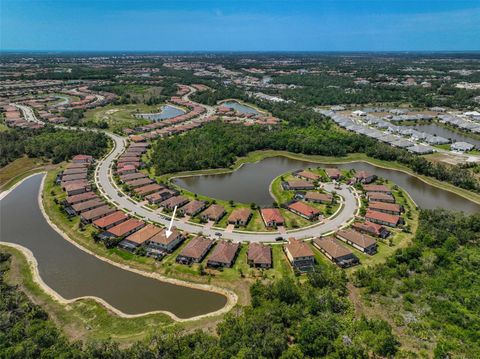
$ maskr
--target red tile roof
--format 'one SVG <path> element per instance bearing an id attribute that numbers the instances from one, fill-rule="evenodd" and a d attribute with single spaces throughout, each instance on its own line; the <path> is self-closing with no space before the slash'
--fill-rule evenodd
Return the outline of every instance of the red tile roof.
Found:
<path id="1" fill-rule="evenodd" d="M 136 232 L 126 237 L 127 240 L 136 243 L 140 245 L 162 231 L 162 228 L 160 228 L 151 224 L 147 224 L 147 225 Z"/>
<path id="2" fill-rule="evenodd" d="M 115 226 L 109 229 L 108 232 L 118 237 L 120 237 L 128 233 L 133 230 L 137 229 L 143 226 L 145 222 L 135 219 L 132 218 Z"/>
<path id="3" fill-rule="evenodd" d="M 368 247 L 376 244 L 376 240 L 372 237 L 362 233 L 356 231 L 352 229 L 348 229 L 346 230 L 339 230 L 336 234 L 337 238 L 341 237 L 357 245 L 362 248 L 366 248 Z"/>
<path id="4" fill-rule="evenodd" d="M 295 260 L 295 258 L 304 257 L 313 257 L 314 255 L 313 251 L 311 249 L 308 245 L 308 244 L 300 240 L 294 239 L 290 239 L 288 245 L 287 243 L 285 247 L 286 249 Z"/>
<path id="5" fill-rule="evenodd" d="M 344 247 L 340 244 L 338 242 L 335 238 L 331 236 L 326 237 L 314 238 L 312 243 L 319 248 L 323 250 L 333 258 L 337 258 L 345 256 L 352 254 L 350 250 Z"/>
<path id="6" fill-rule="evenodd" d="M 199 236 L 194 238 L 184 247 L 179 255 L 181 256 L 193 258 L 198 258 L 213 244 L 213 240 Z"/>
<path id="7" fill-rule="evenodd" d="M 238 221 L 242 222 L 246 222 L 249 218 L 251 216 L 251 212 L 252 211 L 247 208 L 237 208 L 232 211 L 232 212 L 228 218 L 228 222 L 238 222 Z"/>
<path id="8" fill-rule="evenodd" d="M 387 211 L 400 213 L 401 211 L 401 205 L 392 203 L 378 202 L 373 201 L 369 203 L 369 208 L 373 210 L 383 211 Z"/>
<path id="9" fill-rule="evenodd" d="M 278 224 L 282 224 L 284 223 L 284 219 L 279 210 L 280 209 L 274 208 L 264 208 L 260 209 L 262 217 L 266 223 L 274 222 Z"/>
<path id="10" fill-rule="evenodd" d="M 384 185 L 364 185 L 363 188 L 366 192 L 377 192 L 390 193 L 391 191 L 389 188 Z"/>
<path id="11" fill-rule="evenodd" d="M 81 194 L 69 196 L 66 198 L 66 202 L 71 205 L 77 203 L 89 200 L 96 198 L 98 198 L 96 194 L 93 192 L 86 192 Z"/>
<path id="12" fill-rule="evenodd" d="M 320 176 L 316 174 L 309 171 L 304 170 L 297 173 L 297 176 L 303 177 L 312 180 L 317 180 L 321 177 Z"/>
<path id="13" fill-rule="evenodd" d="M 208 262 L 216 262 L 221 263 L 228 264 L 232 263 L 238 250 L 240 246 L 240 243 L 235 243 L 224 241 L 220 241 L 216 246 L 211 254 L 208 259 Z"/>
<path id="14" fill-rule="evenodd" d="M 371 220 L 376 220 L 394 225 L 396 226 L 399 222 L 401 217 L 397 215 L 393 215 L 376 211 L 372 210 L 367 210 L 367 212 L 365 216 L 366 219 Z"/>
<path id="15" fill-rule="evenodd" d="M 117 211 L 104 217 L 98 219 L 93 222 L 94 225 L 99 228 L 105 228 L 110 226 L 111 225 L 120 221 L 128 220 L 128 216 L 123 212 L 121 211 Z"/>
<path id="16" fill-rule="evenodd" d="M 382 225 L 375 223 L 367 221 L 363 222 L 357 222 L 352 224 L 352 227 L 358 230 L 363 231 L 374 234 L 377 236 L 380 236 L 381 232 L 384 228 Z"/>
<path id="17" fill-rule="evenodd" d="M 317 216 L 321 213 L 320 212 L 319 210 L 308 205 L 300 201 L 298 201 L 288 205 L 288 208 L 300 213 L 305 216 L 309 217 L 312 216 Z"/>
<path id="18" fill-rule="evenodd" d="M 249 261 L 251 261 L 256 264 L 264 264 L 271 265 L 272 261 L 272 257 L 271 248 L 262 244 L 258 243 L 250 243 L 249 245 L 247 257 Z"/>

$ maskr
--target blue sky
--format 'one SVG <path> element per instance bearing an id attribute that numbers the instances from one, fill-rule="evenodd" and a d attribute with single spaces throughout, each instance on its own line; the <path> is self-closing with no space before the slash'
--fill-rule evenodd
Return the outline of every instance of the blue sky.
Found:
<path id="1" fill-rule="evenodd" d="M 166 0 L 150 1 L 110 0 L 96 1 L 0 0 L 0 48 L 18 50 L 168 51 L 405 51 L 480 50 L 480 1 L 440 0 L 379 0 L 373 1 L 351 0 L 321 0 L 313 1 L 291 0 L 276 1 L 272 0 L 242 1 L 238 0 L 210 1 Z"/>

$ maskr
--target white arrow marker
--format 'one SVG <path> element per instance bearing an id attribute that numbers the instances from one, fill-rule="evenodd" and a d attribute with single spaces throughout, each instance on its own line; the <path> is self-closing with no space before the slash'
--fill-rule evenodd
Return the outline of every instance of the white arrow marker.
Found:
<path id="1" fill-rule="evenodd" d="M 172 217 L 170 222 L 169 227 L 166 231 L 166 238 L 168 238 L 172 233 L 171 229 L 172 229 L 173 224 L 177 208 L 177 206 L 175 206 Z"/>

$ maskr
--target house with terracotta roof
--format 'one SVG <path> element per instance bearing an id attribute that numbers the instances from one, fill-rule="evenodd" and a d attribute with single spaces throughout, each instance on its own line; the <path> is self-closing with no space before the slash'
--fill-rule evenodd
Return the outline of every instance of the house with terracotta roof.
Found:
<path id="1" fill-rule="evenodd" d="M 285 222 L 283 217 L 281 214 L 280 210 L 276 208 L 261 208 L 260 210 L 261 216 L 263 220 L 266 227 L 272 227 L 283 226 Z"/>
<path id="2" fill-rule="evenodd" d="M 140 135 L 133 135 L 129 136 L 129 139 L 133 142 L 135 143 L 144 142 L 146 141 L 145 137 L 144 137 Z"/>
<path id="3" fill-rule="evenodd" d="M 401 222 L 401 217 L 397 215 L 393 215 L 380 212 L 369 209 L 368 209 L 366 214 L 365 217 L 366 220 L 371 222 L 392 227 L 397 227 Z"/>
<path id="4" fill-rule="evenodd" d="M 343 268 L 348 267 L 359 264 L 359 260 L 349 249 L 342 246 L 335 238 L 331 236 L 324 237 L 314 238 L 312 242 L 314 246 L 318 249 L 328 258 L 334 263 Z"/>
<path id="5" fill-rule="evenodd" d="M 224 267 L 228 268 L 232 267 L 240 248 L 240 244 L 231 242 L 224 241 L 220 241 L 215 247 L 209 257 L 207 262 L 207 266 L 213 268 Z"/>
<path id="6" fill-rule="evenodd" d="M 94 199 L 99 197 L 93 192 L 87 192 L 76 195 L 68 196 L 65 200 L 65 204 L 70 206 L 79 203 L 87 201 Z"/>
<path id="7" fill-rule="evenodd" d="M 313 269 L 315 262 L 314 253 L 306 242 L 299 240 L 291 238 L 289 239 L 289 243 L 284 246 L 284 250 L 287 257 L 292 266 L 296 269 L 302 272 L 308 271 Z"/>
<path id="8" fill-rule="evenodd" d="M 304 197 L 305 201 L 309 202 L 318 203 L 328 204 L 333 202 L 333 197 L 331 194 L 316 192 L 314 191 L 310 191 L 306 193 Z"/>
<path id="9" fill-rule="evenodd" d="M 395 203 L 395 198 L 391 194 L 379 192 L 366 192 L 366 197 L 369 201 L 374 202 L 376 202 Z"/>
<path id="10" fill-rule="evenodd" d="M 217 222 L 222 218 L 225 213 L 225 210 L 223 206 L 217 204 L 213 204 L 200 214 L 201 218 L 205 221 L 212 221 Z"/>
<path id="11" fill-rule="evenodd" d="M 87 169 L 88 167 L 88 163 L 69 163 L 68 165 L 67 163 L 66 169 L 76 169 L 80 168 Z"/>
<path id="12" fill-rule="evenodd" d="M 151 224 L 147 224 L 142 228 L 124 238 L 118 245 L 120 247 L 130 251 L 133 251 L 140 246 L 141 246 L 148 240 L 155 235 L 162 231 L 163 229 Z"/>
<path id="13" fill-rule="evenodd" d="M 267 246 L 260 243 L 250 243 L 248 249 L 247 258 L 247 262 L 251 267 L 258 268 L 272 268 L 272 251 L 270 246 Z"/>
<path id="14" fill-rule="evenodd" d="M 203 201 L 198 200 L 194 200 L 189 202 L 180 208 L 178 210 L 179 214 L 183 215 L 187 215 L 192 217 L 196 215 L 202 211 L 206 207 L 206 203 Z"/>
<path id="15" fill-rule="evenodd" d="M 116 225 L 116 226 L 110 228 L 106 231 L 99 235 L 101 239 L 114 238 L 122 238 L 128 236 L 133 233 L 137 231 L 145 226 L 145 222 L 132 218 L 128 219 L 128 220 Z"/>
<path id="16" fill-rule="evenodd" d="M 115 209 L 107 205 L 105 205 L 100 207 L 84 212 L 80 215 L 82 222 L 87 223 L 89 223 L 103 217 L 108 215 L 116 211 Z"/>
<path id="17" fill-rule="evenodd" d="M 122 211 L 116 211 L 104 217 L 102 217 L 92 222 L 93 226 L 99 229 L 106 230 L 115 226 L 127 220 L 128 216 Z"/>
<path id="18" fill-rule="evenodd" d="M 166 188 L 163 188 L 159 190 L 159 191 L 146 196 L 145 195 L 145 199 L 147 199 L 150 204 L 158 204 L 175 195 L 177 193 L 176 192 Z"/>
<path id="19" fill-rule="evenodd" d="M 62 172 L 62 177 L 65 176 L 79 174 L 87 174 L 88 170 L 86 167 L 78 167 L 80 168 L 75 168 L 67 169 Z"/>
<path id="20" fill-rule="evenodd" d="M 87 182 L 83 181 L 79 182 L 76 182 L 68 183 L 63 186 L 63 188 L 68 196 L 71 196 L 84 193 L 89 191 L 91 190 L 91 186 Z"/>
<path id="21" fill-rule="evenodd" d="M 140 187 L 134 189 L 135 194 L 139 196 L 145 196 L 159 191 L 164 188 L 164 187 L 156 183 L 153 183 L 148 185 Z"/>
<path id="22" fill-rule="evenodd" d="M 85 172 L 81 173 L 66 175 L 62 175 L 61 182 L 62 180 L 62 184 L 65 183 L 73 181 L 84 180 L 88 179 L 87 178 L 87 173 Z"/>
<path id="23" fill-rule="evenodd" d="M 333 180 L 339 180 L 341 177 L 341 171 L 336 168 L 326 168 L 325 171 L 328 177 Z"/>
<path id="24" fill-rule="evenodd" d="M 184 247 L 176 258 L 176 262 L 189 265 L 193 263 L 197 263 L 201 262 L 215 242 L 211 239 L 200 236 L 194 238 Z"/>
<path id="25" fill-rule="evenodd" d="M 310 171 L 304 170 L 293 173 L 296 176 L 302 178 L 309 181 L 316 181 L 320 179 L 320 176 Z"/>
<path id="26" fill-rule="evenodd" d="M 189 202 L 188 198 L 187 198 L 183 196 L 173 196 L 175 197 L 171 197 L 164 201 L 159 204 L 167 210 L 173 210 L 176 206 L 180 207 L 188 203 Z"/>
<path id="27" fill-rule="evenodd" d="M 320 211 L 317 209 L 310 206 L 305 203 L 300 201 L 296 201 L 287 205 L 287 209 L 292 212 L 304 218 L 309 220 L 313 220 L 317 219 L 320 215 Z"/>
<path id="28" fill-rule="evenodd" d="M 357 183 L 367 184 L 371 183 L 377 179 L 377 177 L 375 174 L 365 171 L 358 171 L 354 176 L 355 179 Z"/>
<path id="29" fill-rule="evenodd" d="M 141 178 L 130 180 L 125 182 L 126 185 L 132 188 L 136 188 L 145 186 L 154 182 L 153 180 L 147 177 L 143 177 Z"/>
<path id="30" fill-rule="evenodd" d="M 377 251 L 377 244 L 376 240 L 372 237 L 366 234 L 356 231 L 352 229 L 347 229 L 345 230 L 340 230 L 334 235 L 339 239 L 343 241 L 364 253 L 371 255 L 375 254 Z"/>
<path id="31" fill-rule="evenodd" d="M 91 210 L 102 206 L 106 204 L 99 198 L 93 198 L 93 199 L 75 204 L 70 207 L 75 211 L 76 215 L 77 214 Z"/>
<path id="32" fill-rule="evenodd" d="M 228 218 L 228 223 L 231 224 L 239 226 L 246 226 L 252 215 L 252 213 L 250 209 L 246 208 L 237 208 L 232 211 L 232 212 Z"/>
<path id="33" fill-rule="evenodd" d="M 387 186 L 383 185 L 373 185 L 369 184 L 371 185 L 364 185 L 363 188 L 365 192 L 376 192 L 390 194 L 391 196 L 391 191 Z"/>
<path id="34" fill-rule="evenodd" d="M 173 227 L 170 236 L 166 237 L 166 230 L 164 229 L 147 240 L 146 243 L 147 254 L 164 253 L 164 252 L 169 253 L 173 252 L 185 239 L 184 234 L 177 229 L 178 228 Z"/>
<path id="35" fill-rule="evenodd" d="M 89 164 L 93 163 L 93 157 L 89 155 L 80 154 L 75 156 L 74 156 L 71 161 L 72 162 L 74 163 Z"/>
<path id="36" fill-rule="evenodd" d="M 373 236 L 382 238 L 386 238 L 389 236 L 390 232 L 383 226 L 379 224 L 370 222 L 368 221 L 364 221 L 366 222 L 356 222 L 352 224 L 352 228 L 359 232 L 368 234 Z"/>
<path id="37" fill-rule="evenodd" d="M 376 211 L 394 215 L 400 215 L 402 211 L 402 207 L 398 204 L 393 203 L 377 202 L 369 202 L 368 208 Z"/>
<path id="38" fill-rule="evenodd" d="M 131 173 L 122 175 L 121 174 L 120 179 L 122 182 L 126 182 L 135 180 L 148 177 L 143 173 L 139 172 L 134 172 L 136 173 Z"/>
<path id="39" fill-rule="evenodd" d="M 131 164 L 126 164 L 126 165 L 119 167 L 117 167 L 116 173 L 120 176 L 137 172 L 137 167 Z"/>
<path id="40" fill-rule="evenodd" d="M 283 188 L 287 190 L 311 190 L 315 189 L 315 185 L 311 182 L 304 180 L 291 180 L 282 183 Z"/>

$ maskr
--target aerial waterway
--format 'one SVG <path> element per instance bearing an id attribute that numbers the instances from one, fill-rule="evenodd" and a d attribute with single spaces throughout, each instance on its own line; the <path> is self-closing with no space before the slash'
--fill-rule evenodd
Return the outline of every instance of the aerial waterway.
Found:
<path id="1" fill-rule="evenodd" d="M 281 156 L 264 159 L 258 162 L 245 164 L 233 172 L 219 174 L 184 177 L 175 179 L 176 184 L 187 189 L 192 192 L 224 200 L 231 200 L 262 205 L 271 205 L 274 200 L 271 196 L 269 190 L 269 185 L 274 178 L 289 171 L 310 167 L 335 167 L 348 170 L 353 168 L 357 171 L 368 171 L 386 179 L 390 180 L 406 190 L 419 207 L 427 209 L 443 208 L 472 213 L 480 212 L 480 205 L 449 191 L 427 184 L 416 177 L 403 172 L 379 167 L 363 162 L 357 162 L 345 164 L 331 165 L 298 160 Z"/>
<path id="2" fill-rule="evenodd" d="M 46 220 L 39 205 L 38 196 L 44 174 L 38 174 L 28 178 L 0 201 L 1 241 L 19 245 L 31 251 L 37 262 L 39 274 L 45 284 L 63 298 L 68 300 L 88 296 L 99 298 L 117 310 L 128 315 L 137 315 L 150 312 L 165 311 L 181 319 L 191 318 L 222 310 L 227 304 L 227 297 L 222 294 L 163 281 L 124 269 L 104 261 L 84 251 L 68 241 L 55 231 Z"/>

